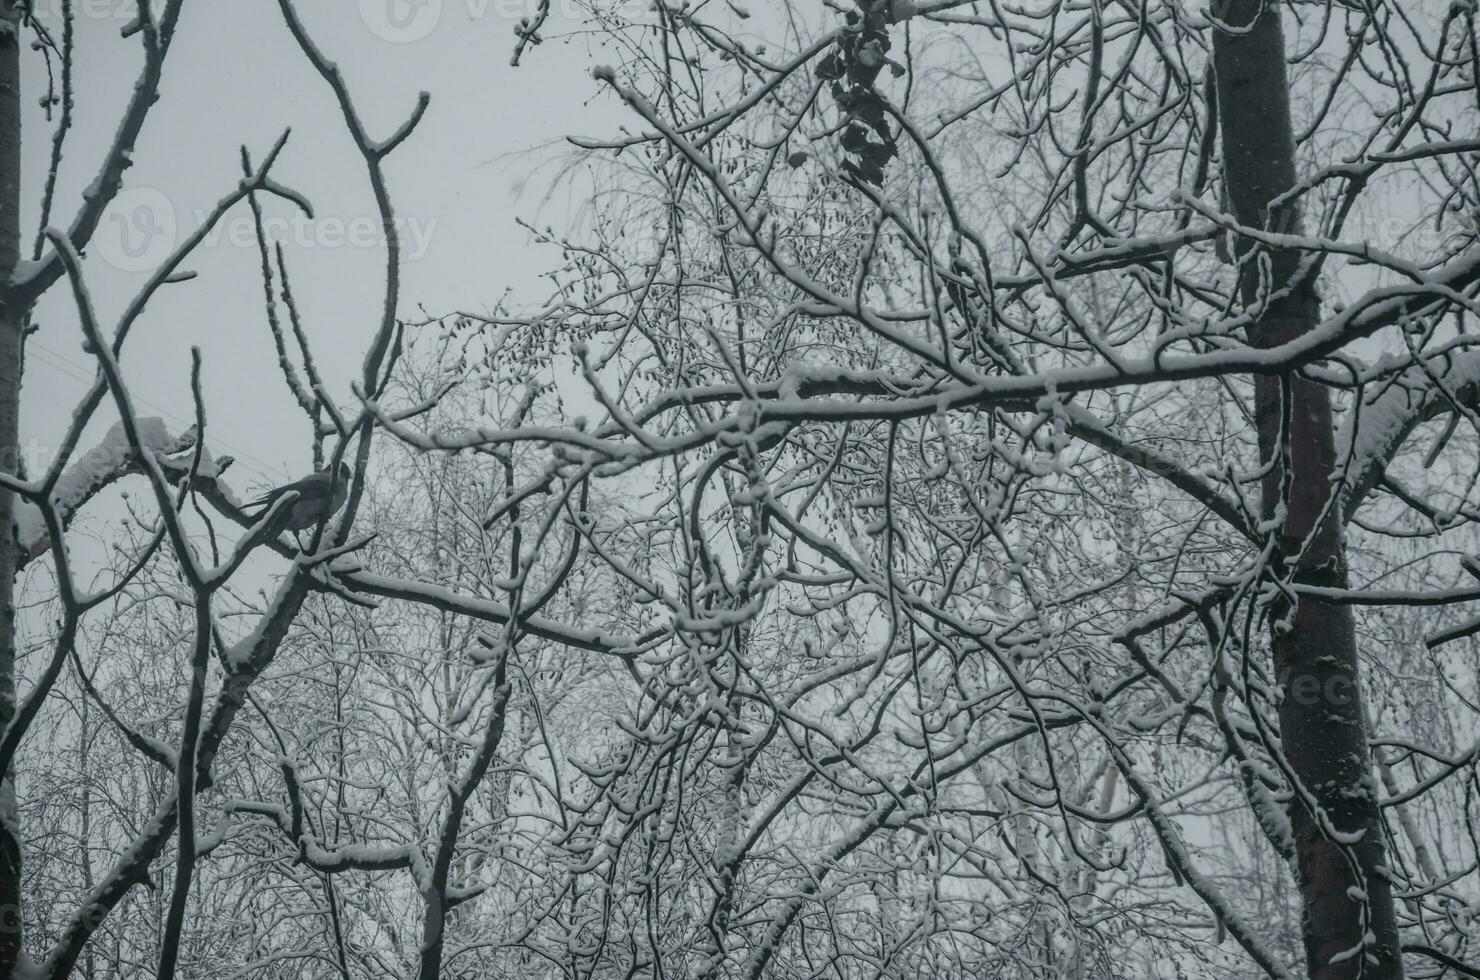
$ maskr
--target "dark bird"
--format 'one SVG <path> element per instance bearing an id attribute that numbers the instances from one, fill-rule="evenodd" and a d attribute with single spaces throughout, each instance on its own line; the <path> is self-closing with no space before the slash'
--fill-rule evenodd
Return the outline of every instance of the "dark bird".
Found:
<path id="1" fill-rule="evenodd" d="M 298 496 L 280 519 L 282 528 L 295 531 L 313 527 L 339 510 L 347 498 L 351 472 L 347 465 L 339 463 L 337 480 L 327 471 L 315 472 L 301 479 L 274 489 L 247 504 L 244 509 L 260 507 L 264 511 L 285 494 L 293 492 Z"/>

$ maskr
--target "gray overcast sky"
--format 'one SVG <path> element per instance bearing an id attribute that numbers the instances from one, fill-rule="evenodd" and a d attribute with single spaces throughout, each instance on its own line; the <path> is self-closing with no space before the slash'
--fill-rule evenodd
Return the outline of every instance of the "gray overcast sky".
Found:
<path id="1" fill-rule="evenodd" d="M 553 0 L 546 44 L 526 50 L 522 67 L 510 67 L 515 25 L 539 0 L 300 0 L 298 10 L 321 49 L 341 66 L 373 136 L 390 134 L 426 89 L 433 101 L 419 129 L 389 160 L 386 169 L 404 233 L 401 315 L 483 308 L 511 288 L 525 300 L 539 299 L 546 285 L 537 277 L 560 259 L 555 249 L 534 247 L 514 217 L 535 218 L 553 166 L 546 166 L 567 133 L 607 134 L 636 118 L 589 76 L 591 66 L 619 59 L 589 35 L 561 36 L 579 28 L 572 0 Z M 167 64 L 162 99 L 152 112 L 122 194 L 90 248 L 86 270 L 105 325 L 114 320 L 172 236 L 185 233 L 239 178 L 239 146 L 246 142 L 259 160 L 286 126 L 294 131 L 274 175 L 313 200 L 319 220 L 277 227 L 317 356 L 342 403 L 352 398 L 347 383 L 374 328 L 381 298 L 383 257 L 367 180 L 327 88 L 295 46 L 274 2 L 188 2 Z M 123 368 L 144 414 L 164 414 L 174 430 L 189 416 L 189 347 L 197 343 L 204 351 L 211 448 L 239 457 L 233 485 L 243 490 L 308 469 L 307 427 L 280 379 L 263 313 L 257 254 L 246 206 L 236 208 L 215 240 L 186 263 L 200 278 L 164 289 L 128 343 Z M 118 37 L 134 8 L 133 0 L 74 0 L 78 15 L 77 105 L 52 222 L 69 222 L 115 128 L 142 61 L 139 39 Z M 56 287 L 40 306 L 24 393 L 23 440 L 32 440 L 31 466 L 42 465 L 91 373 L 67 290 Z M 34 227 L 51 134 L 38 103 L 46 82 L 41 60 L 26 58 L 25 194 Z M 560 226 L 570 209 L 559 191 L 540 220 Z M 59 34 L 61 0 L 35 0 L 42 17 Z M 267 200 L 268 214 L 282 222 L 293 214 L 283 202 Z M 756 9 L 758 21 L 777 20 L 780 11 Z M 147 245 L 139 262 L 129 252 Z"/>
<path id="2" fill-rule="evenodd" d="M 387 174 L 403 228 L 402 315 L 486 307 L 511 287 L 528 300 L 542 295 L 537 276 L 560 257 L 554 250 L 533 247 L 514 217 L 535 218 L 546 183 L 524 183 L 552 153 L 522 154 L 575 132 L 611 132 L 626 113 L 588 74 L 603 57 L 584 37 L 551 40 L 526 51 L 521 68 L 509 66 L 522 0 L 345 0 L 301 0 L 298 11 L 323 51 L 340 65 L 373 136 L 387 136 L 411 110 L 421 89 L 431 93 L 431 106 L 415 135 L 388 159 Z M 121 197 L 88 252 L 87 273 L 105 327 L 114 322 L 145 273 L 128 268 L 159 257 L 173 227 L 182 236 L 239 178 L 239 148 L 244 142 L 259 160 L 286 126 L 294 132 L 273 173 L 314 201 L 317 222 L 279 225 L 298 297 L 325 376 L 343 400 L 380 310 L 383 256 L 377 233 L 364 241 L 376 218 L 365 174 L 326 86 L 297 49 L 274 3 L 187 2 L 166 67 L 162 98 L 151 114 Z M 125 348 L 124 371 L 143 414 L 166 414 L 173 431 L 189 416 L 189 346 L 203 348 L 211 449 L 236 455 L 243 465 L 234 483 L 239 489 L 265 480 L 260 463 L 297 473 L 310 466 L 306 426 L 279 376 L 264 317 L 256 247 L 246 206 L 240 205 L 217 240 L 186 263 L 200 278 L 162 290 Z M 139 40 L 118 37 L 134 5 L 126 0 L 76 0 L 78 61 L 76 108 L 51 223 L 69 223 L 114 131 L 142 61 Z M 55 287 L 40 307 L 25 381 L 24 440 L 34 440 L 32 466 L 43 463 L 92 373 L 67 290 Z M 51 131 L 38 104 L 46 82 L 39 57 L 26 59 L 25 195 L 34 229 Z M 546 35 L 569 31 L 568 5 L 556 0 Z M 42 15 L 60 37 L 60 0 L 36 0 Z M 558 194 L 543 219 L 558 222 L 565 209 Z M 292 209 L 271 200 L 267 212 L 285 222 Z"/>

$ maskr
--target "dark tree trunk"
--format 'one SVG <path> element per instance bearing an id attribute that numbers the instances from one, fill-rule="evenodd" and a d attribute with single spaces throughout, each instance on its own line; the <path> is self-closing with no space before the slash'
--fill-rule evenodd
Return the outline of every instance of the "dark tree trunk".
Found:
<path id="1" fill-rule="evenodd" d="M 1279 709 L 1282 745 L 1292 770 L 1331 825 L 1344 834 L 1361 831 L 1361 842 L 1345 848 L 1332 840 L 1310 808 L 1298 799 L 1290 806 L 1304 914 L 1302 926 L 1309 976 L 1318 980 L 1389 980 L 1403 976 L 1390 884 L 1386 876 L 1386 845 L 1367 742 L 1353 620 L 1347 607 L 1303 597 L 1292 617 L 1288 608 L 1275 608 L 1270 621 L 1274 666 L 1283 697 Z M 1230 0 L 1212 8 L 1233 31 L 1215 30 L 1214 52 L 1224 169 L 1230 203 L 1241 224 L 1294 233 L 1301 229 L 1298 208 L 1270 208 L 1270 202 L 1295 184 L 1294 140 L 1279 5 L 1258 0 Z M 1336 457 L 1329 390 L 1291 376 L 1289 383 L 1287 462 L 1271 467 L 1261 488 L 1266 516 L 1275 513 L 1287 477 L 1290 482 L 1279 548 L 1281 561 L 1295 561 L 1302 543 L 1309 542 L 1294 571 L 1294 581 L 1344 587 L 1347 576 L 1340 514 L 1327 504 Z M 1299 281 L 1284 296 L 1271 302 L 1250 333 L 1253 344 L 1270 347 L 1312 330 L 1320 316 L 1315 282 Z M 1263 377 L 1256 380 L 1255 405 L 1261 454 L 1265 462 L 1281 451 L 1282 380 Z M 1290 286 L 1298 272 L 1300 255 L 1290 250 L 1271 254 L 1274 286 Z M 1258 273 L 1251 268 L 1241 284 L 1246 307 L 1259 301 Z M 1370 932 L 1376 941 L 1362 949 L 1364 935 Z"/>
<path id="2" fill-rule="evenodd" d="M 18 427 L 21 374 L 21 353 L 26 310 L 7 287 L 20 255 L 20 151 L 19 14 L 10 0 L 0 0 L 0 465 L 7 474 L 17 473 L 20 461 Z M 20 894 L 21 855 L 13 773 L 7 771 L 0 780 L 0 977 L 12 977 L 22 941 Z M 16 661 L 14 587 L 17 558 L 13 532 L 13 494 L 0 487 L 0 732 L 4 731 L 15 714 L 15 677 Z"/>

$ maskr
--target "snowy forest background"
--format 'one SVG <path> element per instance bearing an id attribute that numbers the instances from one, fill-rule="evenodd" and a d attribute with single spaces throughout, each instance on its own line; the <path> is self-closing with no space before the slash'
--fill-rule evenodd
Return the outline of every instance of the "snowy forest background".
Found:
<path id="1" fill-rule="evenodd" d="M 115 978 L 1368 978 L 1480 976 L 1480 305 L 1480 55 L 1473 2 L 1377 0 L 795 0 L 762 10 L 730 0 L 546 0 L 460 20 L 482 57 L 549 80 L 510 96 L 475 84 L 385 92 L 401 75 L 336 49 L 350 31 L 431 55 L 457 3 L 255 4 L 233 55 L 199 46 L 203 5 L 0 3 L 0 525 L 0 854 L 0 976 Z M 496 234 L 522 255 L 506 264 L 460 245 L 446 296 L 411 268 L 437 230 L 396 203 L 467 147 L 420 140 L 444 103 L 474 114 L 506 100 L 531 116 L 589 109 L 568 141 L 500 161 L 528 190 Z M 228 449 L 247 430 L 301 468 L 352 467 L 347 504 L 319 529 L 278 535 L 241 503 L 286 476 Z M 283 76 L 192 133 L 153 122 L 195 86 L 236 84 L 212 59 L 257 60 Z M 372 265 L 326 266 L 324 198 L 353 187 Z M 208 187 L 185 165 L 197 143 L 229 156 L 235 174 Z M 39 369 L 81 364 L 75 397 Z M 506 151 L 533 149 L 516 126 L 495 136 Z M 83 98 L 105 78 L 117 111 Z M 315 126 L 277 120 L 312 102 Z M 164 230 L 157 198 L 183 219 Z"/>

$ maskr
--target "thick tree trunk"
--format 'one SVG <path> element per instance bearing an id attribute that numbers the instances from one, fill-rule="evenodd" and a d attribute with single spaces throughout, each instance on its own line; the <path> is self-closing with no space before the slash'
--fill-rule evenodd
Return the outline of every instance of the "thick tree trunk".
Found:
<path id="1" fill-rule="evenodd" d="M 22 338 L 27 313 L 7 289 L 20 254 L 20 151 L 19 14 L 11 2 L 0 0 L 0 465 L 6 473 L 17 473 L 20 460 L 18 430 Z M 11 977 L 21 947 L 20 840 L 13 773 L 7 771 L 0 780 L 0 977 Z M 14 585 L 17 558 L 12 527 L 13 494 L 0 487 L 0 732 L 4 731 L 14 716 L 16 659 Z"/>
<path id="2" fill-rule="evenodd" d="M 1321 980 L 1390 980 L 1403 974 L 1389 879 L 1386 875 L 1386 846 L 1365 728 L 1354 625 L 1348 607 L 1305 598 L 1291 617 L 1288 607 L 1275 609 L 1270 621 L 1274 666 L 1283 697 L 1279 709 L 1282 745 L 1291 768 L 1324 817 L 1298 799 L 1290 805 L 1304 913 L 1302 926 L 1309 976 Z M 1233 0 L 1213 7 L 1229 30 L 1216 30 L 1214 48 L 1224 172 L 1230 201 L 1240 224 L 1298 233 L 1298 208 L 1270 208 L 1270 202 L 1295 184 L 1294 140 L 1279 6 L 1264 0 Z M 1262 487 L 1266 516 L 1275 513 L 1287 475 L 1290 483 L 1281 533 L 1281 556 L 1290 562 L 1309 541 L 1294 571 L 1295 582 L 1345 586 L 1347 573 L 1339 514 L 1327 505 L 1336 458 L 1329 390 L 1291 377 L 1287 465 L 1271 466 Z M 1283 297 L 1271 301 L 1250 333 L 1253 344 L 1279 345 L 1314 328 L 1320 315 L 1315 283 L 1301 280 Z M 1281 451 L 1282 397 L 1280 379 L 1259 378 L 1255 395 L 1261 453 L 1266 462 Z M 1289 285 L 1297 273 L 1300 255 L 1287 251 L 1272 254 L 1272 285 Z M 1258 271 L 1250 267 L 1242 285 L 1246 308 L 1259 301 Z M 1349 847 L 1333 841 L 1321 819 L 1344 835 L 1361 831 L 1361 841 Z"/>

